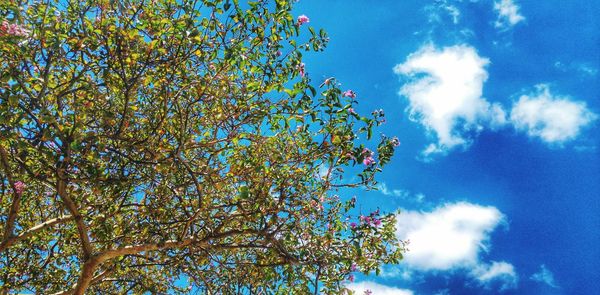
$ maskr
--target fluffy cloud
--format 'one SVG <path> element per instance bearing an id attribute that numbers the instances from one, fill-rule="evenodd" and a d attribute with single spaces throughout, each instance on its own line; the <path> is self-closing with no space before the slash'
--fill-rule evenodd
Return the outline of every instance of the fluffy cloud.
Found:
<path id="1" fill-rule="evenodd" d="M 575 139 L 579 134 L 581 129 L 592 122 L 597 119 L 597 115 L 588 110 L 584 102 L 573 101 L 568 97 L 563 97 L 552 94 L 547 85 L 538 85 L 535 92 L 520 97 L 518 101 L 514 104 L 510 114 L 510 120 L 517 130 L 525 131 L 530 137 L 537 137 L 550 144 L 559 144 Z"/>
<path id="2" fill-rule="evenodd" d="M 555 281 L 554 275 L 553 274 L 546 266 L 542 264 L 539 271 L 533 274 L 530 278 L 530 279 L 534 281 L 543 283 L 549 286 L 554 288 L 558 288 L 558 286 Z"/>
<path id="3" fill-rule="evenodd" d="M 513 265 L 506 262 L 498 262 L 494 261 L 490 264 L 481 264 L 474 268 L 471 273 L 482 285 L 486 286 L 492 283 L 497 281 L 501 283 L 502 285 L 501 289 L 503 290 L 516 288 L 518 281 L 518 276 L 515 271 Z"/>
<path id="4" fill-rule="evenodd" d="M 521 15 L 519 11 L 520 7 L 513 2 L 513 0 L 502 0 L 494 2 L 494 10 L 498 13 L 498 18 L 495 24 L 496 27 L 504 29 L 509 28 L 526 19 Z"/>
<path id="5" fill-rule="evenodd" d="M 494 207 L 485 207 L 469 203 L 461 202 L 462 203 L 447 204 L 430 212 L 404 211 L 398 215 L 397 224 L 397 236 L 403 240 L 410 240 L 409 252 L 405 254 L 404 262 L 414 268 L 425 270 L 446 270 L 457 267 L 466 266 L 474 266 L 478 263 L 479 251 L 488 249 L 485 245 L 489 238 L 489 234 L 503 221 L 503 215 Z"/>
<path id="6" fill-rule="evenodd" d="M 482 87 L 488 76 L 486 67 L 489 63 L 488 59 L 480 57 L 474 48 L 466 45 L 459 45 L 438 49 L 433 46 L 427 46 L 410 55 L 404 63 L 395 66 L 394 73 L 409 78 L 409 83 L 400 89 L 400 94 L 408 98 L 409 102 L 408 110 L 412 120 L 422 124 L 437 137 L 437 143 L 431 145 L 425 149 L 424 154 L 443 153 L 456 146 L 466 146 L 470 142 L 467 133 L 480 130 L 485 126 L 499 126 L 505 123 L 505 113 L 499 105 L 491 104 L 482 97 Z"/>
<path id="7" fill-rule="evenodd" d="M 397 218 L 397 236 L 401 239 L 410 241 L 409 250 L 404 256 L 404 262 L 408 268 L 421 271 L 448 271 L 456 269 L 466 269 L 471 276 L 485 287 L 494 282 L 502 283 L 502 289 L 516 288 L 518 277 L 512 265 L 506 262 L 497 262 L 487 263 L 480 260 L 480 251 L 488 251 L 489 235 L 496 227 L 504 222 L 504 217 L 498 209 L 490 206 L 486 207 L 464 202 L 447 204 L 429 212 L 403 211 Z"/>
<path id="8" fill-rule="evenodd" d="M 363 295 L 365 291 L 370 290 L 373 295 L 411 295 L 414 293 L 409 290 L 396 288 L 383 285 L 368 281 L 353 283 L 345 287 L 353 291 L 358 295 Z"/>

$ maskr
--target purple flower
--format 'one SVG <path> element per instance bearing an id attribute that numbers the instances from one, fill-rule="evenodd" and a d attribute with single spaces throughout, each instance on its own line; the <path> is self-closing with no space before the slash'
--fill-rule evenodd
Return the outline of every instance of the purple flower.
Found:
<path id="1" fill-rule="evenodd" d="M 350 90 L 345 90 L 347 91 L 343 92 L 343 96 L 345 97 L 356 98 L 356 93 L 354 91 Z"/>
<path id="2" fill-rule="evenodd" d="M 377 226 L 381 225 L 381 221 L 380 219 L 374 218 L 373 221 L 373 226 L 374 224 L 377 228 Z"/>
<path id="3" fill-rule="evenodd" d="M 23 182 L 19 181 L 18 181 L 14 183 L 14 192 L 19 196 L 21 196 L 24 191 L 24 190 L 26 186 Z"/>
<path id="4" fill-rule="evenodd" d="M 304 63 L 300 63 L 297 67 L 298 70 L 302 78 L 303 77 L 305 76 L 305 65 Z"/>
<path id="5" fill-rule="evenodd" d="M 376 163 L 373 157 L 372 156 L 368 156 L 364 158 L 363 163 L 364 165 L 368 166 L 372 165 Z"/>
<path id="6" fill-rule="evenodd" d="M 354 262 L 351 266 L 351 271 L 353 272 L 357 270 L 357 266 Z"/>
<path id="7" fill-rule="evenodd" d="M 353 223 L 350 223 L 350 227 L 353 229 L 356 228 L 357 224 L 355 222 L 351 222 Z"/>
<path id="8" fill-rule="evenodd" d="M 298 15 L 297 21 L 298 25 L 302 25 L 306 23 L 309 23 L 310 20 L 309 19 L 306 15 L 300 15 L 299 17 Z"/>

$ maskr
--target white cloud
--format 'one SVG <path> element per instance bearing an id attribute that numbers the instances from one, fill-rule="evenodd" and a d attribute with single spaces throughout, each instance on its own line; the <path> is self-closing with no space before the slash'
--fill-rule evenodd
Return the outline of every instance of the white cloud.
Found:
<path id="1" fill-rule="evenodd" d="M 479 254 L 481 250 L 486 251 L 489 234 L 505 219 L 500 211 L 493 207 L 488 207 L 463 202 L 459 203 L 447 204 L 429 212 L 404 211 L 398 215 L 397 224 L 397 236 L 403 240 L 410 240 L 409 250 L 405 255 L 404 263 L 413 268 L 421 270 L 447 270 L 458 267 L 475 268 L 479 262 Z"/>
<path id="2" fill-rule="evenodd" d="M 409 290 L 396 288 L 383 285 L 373 282 L 368 281 L 359 282 L 350 284 L 345 287 L 355 292 L 355 294 L 360 295 L 365 294 L 365 291 L 370 290 L 373 295 L 413 295 L 413 292 Z"/>
<path id="3" fill-rule="evenodd" d="M 387 196 L 406 197 L 410 194 L 406 191 L 398 189 L 389 189 L 386 184 L 387 183 L 380 182 L 376 187 L 378 191 Z"/>
<path id="4" fill-rule="evenodd" d="M 539 271 L 531 276 L 530 279 L 534 281 L 544 283 L 551 287 L 556 288 L 558 288 L 558 285 L 557 285 L 553 274 L 546 266 L 542 264 Z"/>
<path id="5" fill-rule="evenodd" d="M 422 124 L 437 137 L 437 143 L 433 143 L 424 150 L 425 156 L 435 153 L 446 153 L 449 149 L 459 146 L 467 146 L 470 142 L 467 133 L 481 130 L 485 126 L 498 127 L 505 123 L 505 113 L 499 105 L 490 103 L 482 97 L 483 84 L 488 78 L 486 67 L 489 63 L 488 59 L 480 57 L 474 48 L 466 45 L 460 45 L 438 49 L 431 45 L 425 47 L 410 55 L 404 63 L 396 65 L 394 69 L 395 73 L 409 78 L 409 82 L 401 88 L 400 93 L 408 98 L 409 102 L 408 111 L 412 120 Z"/>
<path id="6" fill-rule="evenodd" d="M 496 28 L 502 28 L 504 29 L 509 28 L 526 19 L 519 13 L 520 7 L 513 2 L 513 0 L 502 0 L 494 2 L 494 10 L 498 13 L 498 18 L 495 23 Z"/>
<path id="7" fill-rule="evenodd" d="M 537 85 L 534 92 L 520 97 L 518 101 L 514 104 L 510 114 L 510 120 L 517 130 L 525 131 L 530 137 L 538 137 L 548 144 L 559 144 L 575 139 L 579 134 L 582 128 L 594 121 L 598 116 L 590 111 L 586 106 L 585 102 L 573 101 L 568 97 L 557 96 L 551 93 L 548 85 Z"/>
<path id="8" fill-rule="evenodd" d="M 428 17 L 430 23 L 443 23 L 443 19 L 446 15 L 451 17 L 453 24 L 458 24 L 461 13 L 459 9 L 455 5 L 449 4 L 447 0 L 437 0 L 434 4 L 428 5 L 425 8 L 426 11 L 429 12 Z"/>
<path id="9" fill-rule="evenodd" d="M 502 284 L 501 290 L 513 289 L 516 288 L 518 283 L 518 277 L 516 273 L 512 264 L 505 262 L 498 262 L 494 261 L 490 264 L 481 264 L 474 268 L 471 273 L 482 285 L 487 286 L 492 283 L 497 281 Z"/>

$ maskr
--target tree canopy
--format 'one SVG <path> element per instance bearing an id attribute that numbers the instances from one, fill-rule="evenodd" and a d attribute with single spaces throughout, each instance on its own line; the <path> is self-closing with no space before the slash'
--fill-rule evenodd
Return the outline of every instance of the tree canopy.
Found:
<path id="1" fill-rule="evenodd" d="M 293 1 L 142 0 L 138 1 L 88 0 L 76 1 L 0 1 L 0 293 L 29 292 L 48 294 L 200 293 L 215 294 L 274 294 L 339 293 L 356 271 L 377 271 L 383 263 L 398 263 L 405 248 L 395 236 L 394 212 L 355 212 L 356 199 L 345 196 L 354 188 L 369 188 L 375 184 L 375 175 L 390 159 L 398 140 L 381 135 L 372 136 L 374 130 L 383 120 L 382 110 L 363 116 L 353 110 L 360 98 L 333 78 L 313 82 L 302 60 L 304 52 L 324 50 L 328 40 L 326 32 L 313 30 L 306 15 L 292 15 Z"/>

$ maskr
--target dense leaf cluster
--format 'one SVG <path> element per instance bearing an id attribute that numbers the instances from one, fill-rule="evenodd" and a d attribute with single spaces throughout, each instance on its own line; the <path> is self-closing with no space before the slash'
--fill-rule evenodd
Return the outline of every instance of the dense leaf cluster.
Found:
<path id="1" fill-rule="evenodd" d="M 367 220 L 349 216 L 356 200 L 342 201 L 335 191 L 349 187 L 373 186 L 375 174 L 391 158 L 395 141 L 382 136 L 372 152 L 364 147 L 382 116 L 364 117 L 354 112 L 355 95 L 344 95 L 335 79 L 328 79 L 315 90 L 302 62 L 302 52 L 325 48 L 328 36 L 296 21 L 291 13 L 292 1 L 264 1 L 154 0 L 132 1 L 91 0 L 71 1 L 28 1 L 0 0 L 0 18 L 8 29 L 0 35 L 0 293 L 27 291 L 46 294 L 188 293 L 192 290 L 210 294 L 338 293 L 351 272 L 376 270 L 383 263 L 397 263 L 404 249 L 394 236 L 394 215 L 371 214 Z M 349 177 L 346 168 L 359 173 L 359 178 Z"/>

